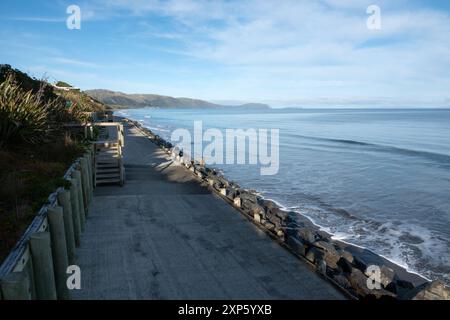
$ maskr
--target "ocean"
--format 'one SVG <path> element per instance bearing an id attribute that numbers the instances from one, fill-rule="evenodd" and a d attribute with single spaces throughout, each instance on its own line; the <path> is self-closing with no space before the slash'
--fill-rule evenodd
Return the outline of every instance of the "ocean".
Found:
<path id="1" fill-rule="evenodd" d="M 215 128 L 223 130 L 256 128 L 279 129 L 279 172 L 275 175 L 261 175 L 257 165 L 215 165 L 229 178 L 243 187 L 256 190 L 265 197 L 276 201 L 286 208 L 306 216 L 337 239 L 366 248 L 404 267 L 429 279 L 440 279 L 450 285 L 450 110 L 436 109 L 321 109 L 221 110 L 189 109 L 179 110 L 145 108 L 121 110 L 116 113 L 139 121 L 151 130 L 169 140 L 173 129 L 182 128 L 192 130 L 195 121 L 202 121 L 204 129 Z"/>

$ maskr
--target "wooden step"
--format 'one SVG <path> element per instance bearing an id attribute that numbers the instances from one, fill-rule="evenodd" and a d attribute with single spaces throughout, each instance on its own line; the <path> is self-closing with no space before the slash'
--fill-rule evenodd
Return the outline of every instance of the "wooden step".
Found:
<path id="1" fill-rule="evenodd" d="M 103 157 L 98 157 L 96 160 L 96 162 L 101 162 L 105 160 L 110 161 L 118 161 L 120 158 L 116 156 L 101 156 Z"/>
<path id="2" fill-rule="evenodd" d="M 118 167 L 119 165 L 119 161 L 117 160 L 113 160 L 109 161 L 102 161 L 96 162 L 96 170 L 97 168 L 112 167 Z"/>
<path id="3" fill-rule="evenodd" d="M 97 148 L 96 151 L 98 152 L 111 151 L 115 151 L 119 150 L 119 147 L 106 147 L 102 148 Z"/>
<path id="4" fill-rule="evenodd" d="M 120 173 L 120 168 L 118 167 L 114 167 L 109 168 L 100 168 L 96 170 L 96 174 L 99 175 L 103 174 L 104 173 L 111 173 L 115 172 Z"/>
<path id="5" fill-rule="evenodd" d="M 101 162 L 106 160 L 107 161 L 115 161 L 117 162 L 121 159 L 118 157 L 114 157 L 110 156 L 112 157 L 101 157 L 96 159 L 96 163 L 101 163 Z"/>
<path id="6" fill-rule="evenodd" d="M 119 168 L 119 164 L 116 162 L 104 162 L 106 163 L 97 164 L 96 166 L 96 170 L 106 169 Z"/>
<path id="7" fill-rule="evenodd" d="M 117 142 L 111 142 L 107 144 L 103 143 L 104 144 L 99 144 L 96 146 L 96 150 L 103 149 L 116 149 L 120 147 L 119 143 Z"/>
<path id="8" fill-rule="evenodd" d="M 120 158 L 117 156 L 101 156 L 103 157 L 98 157 L 96 160 L 96 162 L 101 162 L 105 160 L 108 161 L 118 161 Z"/>
<path id="9" fill-rule="evenodd" d="M 113 150 L 117 150 L 121 147 L 117 144 L 113 144 L 115 145 L 110 145 L 98 146 L 96 149 L 97 152 L 104 151 Z"/>
<path id="10" fill-rule="evenodd" d="M 120 157 L 111 155 L 106 156 L 106 155 L 98 157 L 96 159 L 97 162 L 101 162 L 103 160 L 116 160 L 120 159 Z"/>
<path id="11" fill-rule="evenodd" d="M 96 168 L 96 170 L 106 169 L 119 168 L 119 163 L 117 162 L 111 162 L 109 163 L 98 163 L 95 168 Z"/>
<path id="12" fill-rule="evenodd" d="M 119 150 L 120 147 L 116 145 L 112 146 L 106 147 L 98 147 L 97 146 L 96 151 L 102 151 L 115 150 Z"/>
<path id="13" fill-rule="evenodd" d="M 114 173 L 107 173 L 97 174 L 96 176 L 96 180 L 101 180 L 111 178 L 116 178 L 120 179 L 120 173 L 118 172 Z"/>
<path id="14" fill-rule="evenodd" d="M 101 152 L 97 153 L 96 157 L 102 156 L 104 155 L 108 156 L 110 155 L 114 155 L 118 156 L 119 154 L 119 152 L 113 151 L 109 152 Z"/>
<path id="15" fill-rule="evenodd" d="M 120 178 L 109 178 L 111 179 L 107 179 L 97 180 L 96 178 L 96 184 L 107 183 L 121 183 Z"/>
<path id="16" fill-rule="evenodd" d="M 100 154 L 108 154 L 112 153 L 116 154 L 120 153 L 119 152 L 118 148 L 117 150 L 106 149 L 104 150 L 99 150 L 97 151 L 97 155 Z"/>

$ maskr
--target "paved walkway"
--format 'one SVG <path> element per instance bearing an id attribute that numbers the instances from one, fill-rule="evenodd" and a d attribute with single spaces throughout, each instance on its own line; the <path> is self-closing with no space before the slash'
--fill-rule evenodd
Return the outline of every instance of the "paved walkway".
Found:
<path id="1" fill-rule="evenodd" d="M 81 243 L 77 253 L 82 276 L 82 289 L 72 293 L 75 299 L 343 299 L 343 295 L 327 282 L 313 272 L 302 262 L 281 247 L 224 201 L 201 186 L 186 169 L 170 162 L 164 153 L 133 127 L 125 127 L 125 152 L 126 182 L 124 187 L 110 186 L 97 188 Z"/>

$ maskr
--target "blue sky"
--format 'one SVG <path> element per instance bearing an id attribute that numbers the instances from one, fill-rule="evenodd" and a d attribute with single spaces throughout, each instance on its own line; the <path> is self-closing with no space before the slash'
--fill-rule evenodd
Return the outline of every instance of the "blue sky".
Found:
<path id="1" fill-rule="evenodd" d="M 7 63 L 37 77 L 47 77 L 50 81 L 63 80 L 83 89 L 103 88 L 130 93 L 148 93 L 199 98 L 213 101 L 266 102 L 276 106 L 450 106 L 450 1 L 362 0 L 251 0 L 205 1 L 183 0 L 143 0 L 38 1 L 2 0 L 0 4 L 0 63 Z M 67 7 L 74 4 L 81 8 L 81 30 L 70 30 L 66 28 Z M 369 30 L 366 25 L 368 5 L 377 4 L 381 10 L 381 30 Z"/>

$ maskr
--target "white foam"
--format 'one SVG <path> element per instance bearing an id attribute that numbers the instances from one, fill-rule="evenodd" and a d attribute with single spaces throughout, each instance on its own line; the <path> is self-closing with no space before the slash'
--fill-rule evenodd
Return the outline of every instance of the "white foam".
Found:
<path id="1" fill-rule="evenodd" d="M 362 237 L 355 232 L 334 231 L 329 227 L 321 225 L 312 217 L 309 215 L 300 211 L 298 207 L 287 207 L 276 200 L 270 198 L 270 200 L 277 204 L 281 208 L 289 211 L 293 211 L 309 220 L 317 227 L 321 230 L 330 234 L 333 240 L 338 240 L 344 243 L 355 247 L 373 252 L 375 254 L 380 256 L 394 264 L 406 270 L 411 273 L 430 281 L 428 277 L 414 268 L 411 263 L 407 263 L 402 257 L 405 252 L 401 250 L 401 246 L 395 244 L 399 241 L 398 237 L 402 235 L 402 231 L 394 229 L 390 222 L 383 225 L 381 225 L 391 231 L 391 235 L 389 242 L 394 244 L 389 255 L 379 253 L 377 249 L 374 250 L 364 245 L 356 243 L 352 241 Z M 362 227 L 367 233 L 365 242 L 370 242 L 378 239 L 381 235 L 375 234 L 369 229 Z M 354 225 L 349 225 L 347 230 L 352 230 L 358 226 Z M 383 236 L 382 236 L 383 240 L 387 240 L 384 234 Z"/>

